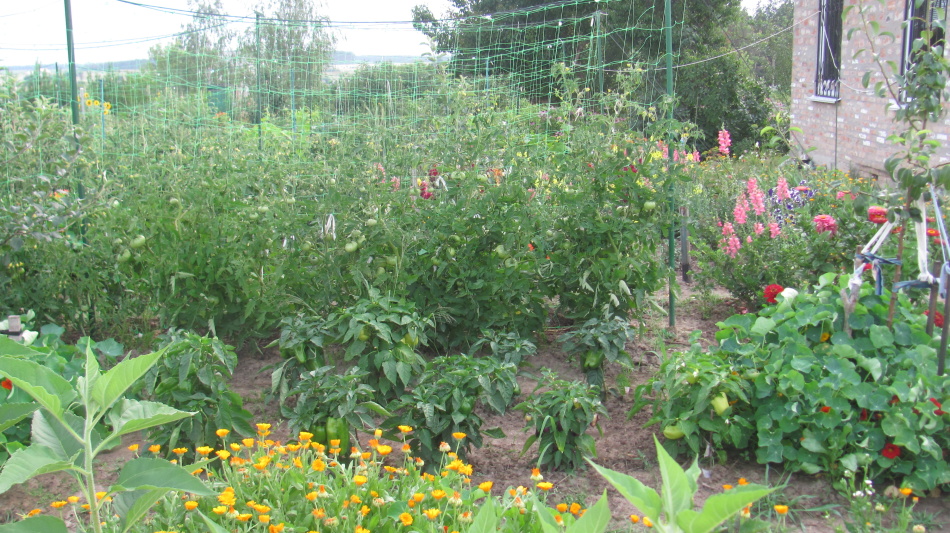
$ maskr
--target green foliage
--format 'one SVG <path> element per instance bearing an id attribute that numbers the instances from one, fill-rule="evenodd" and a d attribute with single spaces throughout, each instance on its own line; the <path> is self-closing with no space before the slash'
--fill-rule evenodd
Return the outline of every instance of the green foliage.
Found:
<path id="1" fill-rule="evenodd" d="M 735 315 L 719 324 L 718 345 L 707 351 L 696 344 L 687 352 L 668 358 L 652 381 L 638 388 L 637 397 L 655 393 L 651 422 L 678 426 L 686 438 L 668 444 L 675 450 L 685 447 L 698 454 L 707 439 L 723 449 L 749 450 L 760 463 L 778 463 L 813 474 L 825 472 L 840 480 L 841 473 L 865 469 L 872 479 L 900 479 L 916 489 L 925 490 L 950 482 L 943 451 L 949 446 L 946 429 L 950 416 L 940 408 L 950 390 L 950 378 L 936 375 L 934 341 L 924 332 L 925 320 L 904 295 L 899 298 L 898 317 L 892 329 L 887 328 L 887 296 L 875 296 L 871 287 L 864 286 L 853 310 L 845 311 L 839 292 L 846 289 L 846 277 L 836 286 L 833 272 L 823 276 L 812 292 L 800 294 L 762 310 L 759 314 Z M 712 398 L 724 392 L 733 404 L 726 411 L 711 413 Z"/>
<path id="2" fill-rule="evenodd" d="M 45 473 L 64 471 L 73 477 L 90 507 L 86 529 L 98 533 L 102 533 L 101 508 L 103 503 L 95 494 L 98 489 L 94 460 L 98 454 L 119 444 L 123 435 L 179 420 L 191 415 L 162 404 L 123 398 L 128 389 L 162 357 L 162 351 L 125 359 L 110 370 L 103 373 L 89 345 L 85 348 L 84 375 L 73 385 L 54 371 L 21 357 L 0 356 L 0 371 L 18 388 L 30 395 L 41 407 L 33 416 L 32 445 L 14 453 L 0 471 L 0 492 L 5 492 L 12 486 Z M 182 467 L 161 459 L 141 458 L 128 462 L 120 471 L 116 484 L 106 490 L 106 494 L 127 504 L 116 508 L 119 530 L 125 533 L 143 518 L 152 504 L 169 491 L 176 490 L 206 495 L 215 494 Z M 70 411 L 74 402 L 78 405 L 78 415 Z M 107 433 L 101 430 L 103 423 L 112 429 Z"/>
<path id="3" fill-rule="evenodd" d="M 580 355 L 582 359 L 582 367 L 589 385 L 601 389 L 602 394 L 606 392 L 604 381 L 603 369 L 605 362 L 619 363 L 628 367 L 631 363 L 631 359 L 625 348 L 626 343 L 634 338 L 635 332 L 627 319 L 621 316 L 614 316 L 607 319 L 594 318 L 585 322 L 579 327 L 558 337 L 558 341 L 564 344 L 564 348 L 567 352 Z"/>
<path id="4" fill-rule="evenodd" d="M 537 352 L 537 347 L 534 342 L 523 338 L 516 332 L 498 332 L 491 330 L 483 330 L 481 338 L 472 345 L 471 350 L 472 355 L 476 354 L 481 347 L 487 345 L 491 355 L 500 361 L 518 366 L 528 357 L 534 356 Z"/>
<path id="5" fill-rule="evenodd" d="M 666 451 L 654 436 L 663 486 L 661 494 L 632 477 L 591 463 L 595 469 L 650 521 L 655 529 L 662 533 L 708 533 L 717 530 L 722 523 L 737 515 L 739 511 L 771 493 L 773 489 L 754 484 L 742 485 L 709 497 L 699 511 L 694 510 L 694 497 L 698 488 L 697 481 L 701 473 L 696 459 L 686 472 Z"/>
<path id="6" fill-rule="evenodd" d="M 402 424 L 415 428 L 410 441 L 413 448 L 413 454 L 420 457 L 429 464 L 433 464 L 441 443 L 451 443 L 452 448 L 463 458 L 472 447 L 482 447 L 483 434 L 496 438 L 505 436 L 499 428 L 482 428 L 483 420 L 476 408 L 479 403 L 497 413 L 504 414 L 518 390 L 515 365 L 501 362 L 489 357 L 475 358 L 464 355 L 439 357 L 427 363 L 413 388 L 394 403 L 391 409 L 397 414 L 383 423 L 384 427 L 393 429 Z M 457 432 L 466 433 L 465 439 L 457 443 L 452 434 Z"/>
<path id="7" fill-rule="evenodd" d="M 542 378 L 530 397 L 514 408 L 525 413 L 525 432 L 532 429 L 533 433 L 526 441 L 521 454 L 526 453 L 534 443 L 538 442 L 538 455 L 536 460 L 539 467 L 559 469 L 570 471 L 584 464 L 585 457 L 596 457 L 595 439 L 586 432 L 593 425 L 597 425 L 598 416 L 607 416 L 606 409 L 601 402 L 599 389 L 580 382 L 568 382 L 558 379 L 552 371 L 544 370 Z"/>
<path id="8" fill-rule="evenodd" d="M 375 390 L 365 383 L 370 372 L 354 366 L 344 373 L 338 375 L 333 367 L 325 366 L 313 370 L 302 372 L 294 388 L 288 391 L 288 402 L 281 405 L 281 414 L 288 422 L 291 429 L 295 431 L 308 431 L 325 425 L 328 418 L 345 419 L 353 428 L 371 428 L 375 426 L 373 415 L 392 416 L 375 402 Z"/>
<path id="9" fill-rule="evenodd" d="M 189 417 L 170 425 L 165 425 L 150 432 L 149 439 L 170 449 L 180 447 L 192 447 L 215 440 L 215 431 L 219 428 L 228 428 L 240 435 L 252 436 L 255 432 L 251 424 L 251 414 L 243 406 L 243 400 L 240 395 L 230 390 L 229 383 L 239 360 L 233 348 L 215 337 L 202 336 L 189 332 L 173 329 L 161 337 L 161 347 L 165 355 L 157 364 L 151 367 L 144 377 L 142 396 L 146 399 L 195 413 Z"/>

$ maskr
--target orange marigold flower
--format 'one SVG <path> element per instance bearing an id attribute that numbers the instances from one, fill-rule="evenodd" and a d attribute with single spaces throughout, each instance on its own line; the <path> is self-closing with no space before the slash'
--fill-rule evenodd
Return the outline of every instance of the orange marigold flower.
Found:
<path id="1" fill-rule="evenodd" d="M 258 520 L 262 523 L 269 523 L 270 521 L 270 516 L 266 514 L 262 514 L 258 516 Z"/>
<path id="2" fill-rule="evenodd" d="M 43 510 L 36 508 L 28 512 L 26 516 L 31 517 L 39 514 L 43 512 L 41 511 Z"/>
<path id="3" fill-rule="evenodd" d="M 353 479 L 354 483 L 358 486 L 361 486 L 367 483 L 368 479 L 366 476 L 360 475 L 356 475 Z"/>
<path id="4" fill-rule="evenodd" d="M 789 509 L 787 505 L 774 505 L 774 509 L 778 514 L 783 515 L 787 513 Z"/>
<path id="5" fill-rule="evenodd" d="M 306 442 L 311 440 L 313 438 L 313 434 L 309 432 L 304 431 L 300 431 L 298 434 L 298 440 L 302 442 Z"/>
<path id="6" fill-rule="evenodd" d="M 67 505 L 67 501 L 63 500 L 59 501 L 55 501 L 51 503 L 51 507 L 58 509 L 63 507 Z"/>
<path id="7" fill-rule="evenodd" d="M 156 454 L 160 452 L 161 448 L 161 446 L 156 444 L 157 445 L 153 445 L 149 446 L 148 450 L 151 452 Z"/>
<path id="8" fill-rule="evenodd" d="M 544 491 L 547 491 L 553 488 L 553 483 L 547 482 L 540 482 L 535 486 L 540 489 Z"/>
<path id="9" fill-rule="evenodd" d="M 542 474 L 540 473 L 540 469 L 538 468 L 532 468 L 532 473 L 530 477 L 533 481 L 541 481 L 544 479 Z"/>
<path id="10" fill-rule="evenodd" d="M 723 490 L 727 490 L 726 491 L 733 489 L 733 485 L 729 484 L 726 484 L 722 485 Z"/>
<path id="11" fill-rule="evenodd" d="M 436 490 L 431 491 L 431 493 L 434 499 L 439 500 L 445 497 L 447 494 L 444 490 L 438 489 L 434 489 Z"/>
<path id="12" fill-rule="evenodd" d="M 909 496 L 913 493 L 913 489 L 911 488 L 905 487 L 900 489 L 900 493 L 904 496 Z"/>
<path id="13" fill-rule="evenodd" d="M 67 499 L 68 502 L 73 504 L 78 503 L 80 499 L 79 496 L 71 496 L 67 497 Z"/>
<path id="14" fill-rule="evenodd" d="M 320 459 L 316 459 L 312 462 L 311 466 L 312 470 L 319 472 L 325 471 L 326 467 L 326 463 Z"/>
<path id="15" fill-rule="evenodd" d="M 226 513 L 228 511 L 228 507 L 223 505 L 219 506 L 217 506 L 212 508 L 212 512 L 218 515 L 222 515 Z"/>
<path id="16" fill-rule="evenodd" d="M 198 506 L 198 502 L 193 500 L 189 500 L 184 503 L 184 506 L 186 510 L 191 511 L 197 508 Z"/>
<path id="17" fill-rule="evenodd" d="M 413 431 L 413 427 L 406 425 L 399 425 L 398 428 L 402 433 L 409 433 Z"/>
<path id="18" fill-rule="evenodd" d="M 387 445 L 380 445 L 376 447 L 376 451 L 379 455 L 384 456 L 389 455 L 392 451 L 392 447 Z"/>
<path id="19" fill-rule="evenodd" d="M 106 496 L 107 492 L 103 491 L 100 491 L 95 493 L 95 496 L 97 500 L 101 500 Z"/>
<path id="20" fill-rule="evenodd" d="M 206 456 L 215 451 L 214 450 L 213 448 L 208 446 L 202 446 L 197 448 L 196 447 L 196 452 L 202 456 Z"/>
<path id="21" fill-rule="evenodd" d="M 252 514 L 248 513 L 241 513 L 243 514 L 239 514 L 235 517 L 238 521 L 245 522 L 249 521 L 253 516 Z"/>
<path id="22" fill-rule="evenodd" d="M 275 525 L 272 525 L 274 524 L 268 526 L 268 533 L 281 533 L 283 532 L 285 527 L 283 522 L 279 524 Z"/>
<path id="23" fill-rule="evenodd" d="M 430 520 L 434 520 L 438 517 L 441 512 L 439 509 L 435 508 L 431 508 L 423 511 L 421 512 Z"/>
<path id="24" fill-rule="evenodd" d="M 562 516 L 560 514 L 556 514 L 554 518 L 557 524 L 559 525 L 563 525 L 564 521 Z"/>
<path id="25" fill-rule="evenodd" d="M 738 485 L 743 486 L 748 484 L 749 482 L 745 479 L 747 478 L 740 478 L 737 483 Z"/>
<path id="26" fill-rule="evenodd" d="M 575 502 L 570 504 L 570 509 L 569 509 L 572 514 L 576 515 L 580 512 L 581 508 L 581 504 Z"/>
<path id="27" fill-rule="evenodd" d="M 632 514 L 629 517 L 630 522 L 634 524 L 638 523 L 640 521 L 640 517 L 638 515 Z"/>
<path id="28" fill-rule="evenodd" d="M 422 493 L 414 493 L 412 497 L 412 498 L 415 502 L 420 503 L 425 499 L 425 495 Z"/>
<path id="29" fill-rule="evenodd" d="M 225 437 L 231 432 L 229 431 L 231 430 L 222 428 L 215 431 L 216 435 L 221 438 Z"/>
<path id="30" fill-rule="evenodd" d="M 174 454 L 181 456 L 182 455 L 186 453 L 187 453 L 188 449 L 183 447 L 179 447 L 172 450 Z"/>
<path id="31" fill-rule="evenodd" d="M 242 438 L 242 443 L 244 446 L 249 448 L 254 446 L 255 440 L 252 438 L 244 438 L 243 440 Z"/>
<path id="32" fill-rule="evenodd" d="M 453 432 L 452 435 L 454 439 L 458 440 L 462 440 L 466 438 L 467 434 L 463 432 Z"/>
<path id="33" fill-rule="evenodd" d="M 398 517 L 400 521 L 403 525 L 407 527 L 413 524 L 413 519 L 412 515 L 406 512 L 402 512 Z"/>
<path id="34" fill-rule="evenodd" d="M 562 513 L 567 512 L 568 510 L 568 505 L 565 503 L 560 503 L 556 505 L 556 510 Z"/>
<path id="35" fill-rule="evenodd" d="M 129 450 L 133 452 L 137 452 L 139 449 L 140 445 L 137 443 L 129 446 L 128 447 Z"/>
<path id="36" fill-rule="evenodd" d="M 487 493 L 491 492 L 493 486 L 493 482 L 491 481 L 486 481 L 479 484 L 478 488 L 484 492 Z"/>

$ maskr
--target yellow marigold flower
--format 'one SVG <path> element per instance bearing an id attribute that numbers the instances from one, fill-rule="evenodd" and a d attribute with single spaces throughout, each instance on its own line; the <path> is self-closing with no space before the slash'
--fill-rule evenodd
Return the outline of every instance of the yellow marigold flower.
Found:
<path id="1" fill-rule="evenodd" d="M 242 439 L 242 444 L 246 447 L 248 448 L 253 447 L 255 442 L 253 438 L 246 438 Z"/>
<path id="2" fill-rule="evenodd" d="M 269 525 L 268 528 L 268 533 L 281 533 L 283 532 L 285 527 L 283 522 L 279 524 L 275 525 Z"/>
<path id="3" fill-rule="evenodd" d="M 454 439 L 458 440 L 462 440 L 466 438 L 467 434 L 463 432 L 453 432 L 452 435 Z"/>
<path id="4" fill-rule="evenodd" d="M 299 444 L 288 444 L 285 448 L 291 452 L 296 452 L 303 446 Z"/>
<path id="5" fill-rule="evenodd" d="M 128 445 L 128 450 L 132 451 L 133 452 L 137 452 L 139 449 L 140 445 L 137 443 L 129 446 Z"/>
<path id="6" fill-rule="evenodd" d="M 229 429 L 221 428 L 222 429 L 217 429 L 215 433 L 218 437 L 223 438 L 227 436 L 230 432 L 230 430 Z"/>
<path id="7" fill-rule="evenodd" d="M 359 458 L 363 460 L 368 460 L 372 457 L 372 453 L 370 452 L 364 452 L 360 454 L 359 453 Z"/>
<path id="8" fill-rule="evenodd" d="M 723 485 L 722 486 L 723 490 L 727 491 L 733 489 L 733 485 L 729 484 L 725 484 Z"/>
<path id="9" fill-rule="evenodd" d="M 196 476 L 204 472 L 204 469 L 200 468 L 197 469 L 191 472 L 192 475 Z"/>
<path id="10" fill-rule="evenodd" d="M 358 525 L 354 531 L 354 533 L 370 533 L 370 530 L 369 530 Z"/>
<path id="11" fill-rule="evenodd" d="M 387 445 L 380 445 L 376 447 L 376 451 L 379 455 L 384 456 L 389 455 L 392 451 L 392 447 Z"/>
<path id="12" fill-rule="evenodd" d="M 412 515 L 406 512 L 399 515 L 399 519 L 402 524 L 407 527 L 413 524 L 413 519 Z"/>
<path id="13" fill-rule="evenodd" d="M 101 500 L 106 496 L 107 492 L 103 491 L 100 491 L 95 493 L 95 496 L 97 500 Z"/>
<path id="14" fill-rule="evenodd" d="M 562 513 L 567 512 L 568 510 L 568 505 L 565 503 L 560 503 L 556 505 L 556 510 Z"/>
<path id="15" fill-rule="evenodd" d="M 434 499 L 439 500 L 445 497 L 447 494 L 444 490 L 440 489 L 436 489 L 432 491 L 431 492 L 431 493 Z"/>
<path id="16" fill-rule="evenodd" d="M 179 447 L 172 450 L 174 454 L 181 456 L 182 455 L 186 453 L 187 453 L 188 449 L 183 447 Z"/>
<path id="17" fill-rule="evenodd" d="M 67 499 L 68 502 L 73 504 L 78 503 L 80 499 L 79 496 L 71 496 L 67 497 Z"/>
<path id="18" fill-rule="evenodd" d="M 774 505 L 774 509 L 778 514 L 783 515 L 787 513 L 789 509 L 787 505 Z"/>
<path id="19" fill-rule="evenodd" d="M 365 517 L 369 514 L 370 510 L 369 506 L 363 505 L 362 505 L 360 509 L 360 511 L 361 515 Z"/>
<path id="20" fill-rule="evenodd" d="M 644 526 L 648 528 L 652 528 L 653 527 L 653 523 L 652 522 L 648 517 L 644 516 L 642 522 Z"/>
<path id="21" fill-rule="evenodd" d="M 223 506 L 217 506 L 211 509 L 216 514 L 221 515 L 225 514 L 228 510 L 227 506 L 221 505 Z"/>
<path id="22" fill-rule="evenodd" d="M 748 480 L 747 482 L 746 478 L 740 478 L 737 483 L 738 485 L 743 486 L 748 484 Z"/>
<path id="23" fill-rule="evenodd" d="M 638 515 L 632 514 L 629 517 L 630 522 L 634 524 L 638 523 L 640 521 L 640 517 Z"/>
<path id="24" fill-rule="evenodd" d="M 311 491 L 305 495 L 305 498 L 311 502 L 316 500 L 317 496 L 317 492 L 315 491 Z"/>
<path id="25" fill-rule="evenodd" d="M 377 438 L 381 437 L 383 433 L 384 432 L 380 429 L 378 428 L 374 430 L 374 436 Z"/>
<path id="26" fill-rule="evenodd" d="M 325 510 L 322 508 L 317 508 L 312 511 L 312 515 L 317 519 L 321 519 L 325 517 L 326 515 Z"/>
<path id="27" fill-rule="evenodd" d="M 232 451 L 236 452 L 241 450 L 242 448 L 241 444 L 236 443 L 232 443 L 228 446 L 230 447 Z"/>
<path id="28" fill-rule="evenodd" d="M 365 476 L 361 475 L 355 475 L 353 479 L 354 483 L 358 486 L 361 486 L 365 484 L 368 480 L 369 479 Z"/>
<path id="29" fill-rule="evenodd" d="M 41 511 L 43 510 L 36 508 L 28 512 L 26 516 L 31 517 L 39 514 L 43 512 Z"/>
<path id="30" fill-rule="evenodd" d="M 313 434 L 309 432 L 304 431 L 300 431 L 298 434 L 298 440 L 302 442 L 306 442 L 311 440 L 313 438 Z"/>
<path id="31" fill-rule="evenodd" d="M 238 521 L 245 522 L 249 521 L 253 516 L 252 514 L 248 513 L 241 513 L 243 514 L 239 514 L 235 517 Z"/>
<path id="32" fill-rule="evenodd" d="M 409 433 L 413 431 L 413 427 L 406 425 L 399 425 L 398 428 L 401 432 L 405 434 Z"/>
<path id="33" fill-rule="evenodd" d="M 271 424 L 267 423 L 258 423 L 256 424 L 255 424 L 259 432 L 269 431 L 272 427 Z"/>
<path id="34" fill-rule="evenodd" d="M 51 507 L 58 509 L 63 507 L 67 505 L 67 501 L 63 500 L 59 501 L 55 501 L 51 503 Z"/>
<path id="35" fill-rule="evenodd" d="M 533 468 L 532 471 L 532 475 L 531 473 L 530 479 L 537 482 L 542 480 L 544 479 L 541 473 L 540 472 L 539 468 Z"/>
<path id="36" fill-rule="evenodd" d="M 420 503 L 425 499 L 425 495 L 422 493 L 414 493 L 412 497 L 412 498 L 415 502 Z"/>
<path id="37" fill-rule="evenodd" d="M 198 506 L 198 502 L 193 500 L 189 500 L 184 503 L 184 506 L 186 510 L 191 511 L 197 508 Z"/>
<path id="38" fill-rule="evenodd" d="M 154 453 L 156 454 L 160 452 L 161 448 L 161 446 L 157 444 L 153 445 L 152 445 L 148 447 L 149 452 Z"/>
<path id="39" fill-rule="evenodd" d="M 491 481 L 486 481 L 479 484 L 478 488 L 484 492 L 487 493 L 491 492 L 491 490 L 493 486 L 493 482 Z"/>
<path id="40" fill-rule="evenodd" d="M 326 464 L 323 460 L 319 459 L 315 459 L 312 463 L 311 466 L 312 470 L 319 472 L 323 472 L 326 468 Z"/>
<path id="41" fill-rule="evenodd" d="M 202 456 L 206 456 L 215 451 L 214 450 L 213 448 L 208 446 L 202 446 L 197 448 L 196 447 L 196 452 Z"/>
<path id="42" fill-rule="evenodd" d="M 270 516 L 266 514 L 260 514 L 258 517 L 259 522 L 264 523 L 269 523 L 270 521 Z"/>
<path id="43" fill-rule="evenodd" d="M 90 505 L 88 504 L 83 504 L 79 506 L 86 510 L 90 510 Z"/>
<path id="44" fill-rule="evenodd" d="M 913 493 L 913 489 L 908 487 L 905 487 L 900 489 L 900 493 L 904 496 L 909 496 Z"/>
<path id="45" fill-rule="evenodd" d="M 219 450 L 215 452 L 216 456 L 223 461 L 224 461 L 228 460 L 231 455 L 231 453 L 226 450 Z"/>
<path id="46" fill-rule="evenodd" d="M 544 491 L 547 491 L 553 488 L 553 483 L 547 482 L 540 482 L 535 486 L 540 489 Z"/>
<path id="47" fill-rule="evenodd" d="M 430 508 L 421 512 L 430 520 L 434 520 L 438 517 L 441 512 L 438 508 Z"/>

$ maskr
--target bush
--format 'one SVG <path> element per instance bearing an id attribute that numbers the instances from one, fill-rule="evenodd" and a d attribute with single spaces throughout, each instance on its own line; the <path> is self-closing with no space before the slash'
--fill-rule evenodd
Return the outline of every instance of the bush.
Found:
<path id="1" fill-rule="evenodd" d="M 778 305 L 766 307 L 759 314 L 735 315 L 717 325 L 719 345 L 706 350 L 696 344 L 687 352 L 667 357 L 655 378 L 637 389 L 638 408 L 645 404 L 644 395 L 655 395 L 650 423 L 677 428 L 669 432 L 666 446 L 674 451 L 702 452 L 706 439 L 722 450 L 753 451 L 759 463 L 778 463 L 813 474 L 828 473 L 840 484 L 841 474 L 866 469 L 871 478 L 903 478 L 904 484 L 923 491 L 950 482 L 945 450 L 950 449 L 950 414 L 940 407 L 950 399 L 950 376 L 936 376 L 934 340 L 925 333 L 925 318 L 902 293 L 893 330 L 886 327 L 888 295 L 878 296 L 865 284 L 852 312 L 846 313 L 839 293 L 847 284 L 846 278 L 835 285 L 835 273 L 822 276 L 812 292 L 779 297 Z"/>

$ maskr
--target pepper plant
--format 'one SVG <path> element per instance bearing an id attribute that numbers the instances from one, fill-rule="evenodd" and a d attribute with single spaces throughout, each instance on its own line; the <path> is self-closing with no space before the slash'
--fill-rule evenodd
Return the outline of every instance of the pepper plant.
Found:
<path id="1" fill-rule="evenodd" d="M 19 355 L 0 356 L 0 372 L 37 402 L 38 408 L 33 415 L 32 444 L 28 447 L 13 453 L 0 472 L 0 493 L 41 474 L 63 471 L 72 476 L 89 506 L 87 530 L 102 533 L 101 507 L 106 496 L 113 496 L 114 513 L 119 517 L 120 531 L 127 531 L 143 518 L 151 506 L 169 491 L 179 490 L 200 495 L 215 494 L 197 478 L 181 467 L 159 458 L 138 458 L 123 465 L 115 484 L 108 488 L 104 497 L 96 497 L 99 490 L 94 462 L 97 455 L 120 444 L 123 435 L 177 421 L 192 415 L 159 403 L 127 399 L 123 395 L 165 354 L 162 350 L 124 360 L 103 374 L 93 351 L 87 346 L 85 353 L 85 374 L 72 384 L 53 371 Z M 33 517 L 17 524 L 0 527 L 0 531 L 26 531 L 22 527 L 30 521 L 32 530 L 54 533 L 67 531 L 62 520 L 49 517 Z M 26 415 L 21 414 L 0 420 L 0 426 L 21 419 Z M 107 425 L 111 430 L 107 434 L 102 427 Z"/>
<path id="2" fill-rule="evenodd" d="M 607 319 L 594 318 L 585 322 L 578 328 L 560 336 L 558 340 L 563 344 L 568 352 L 580 355 L 582 359 L 582 367 L 589 385 L 600 388 L 602 398 L 605 394 L 603 366 L 605 362 L 618 363 L 625 365 L 631 365 L 631 358 L 625 350 L 625 344 L 634 338 L 635 333 L 625 318 L 621 316 L 614 316 Z"/>

